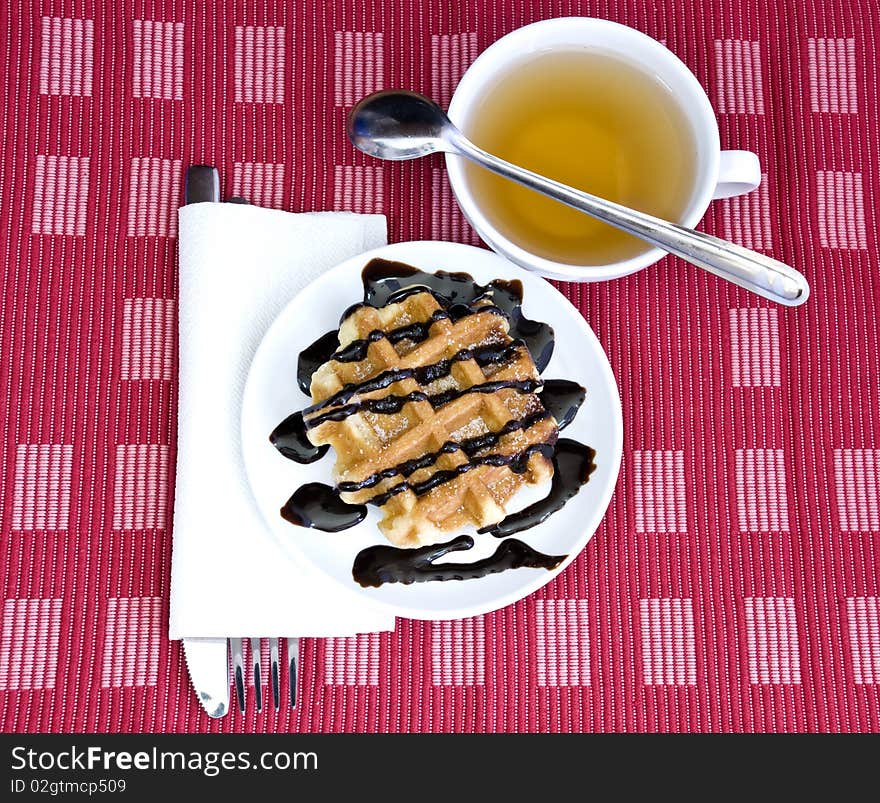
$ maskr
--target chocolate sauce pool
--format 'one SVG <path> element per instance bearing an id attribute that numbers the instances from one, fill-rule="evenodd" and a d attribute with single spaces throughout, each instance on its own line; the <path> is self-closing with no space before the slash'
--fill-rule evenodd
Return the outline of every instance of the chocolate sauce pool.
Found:
<path id="1" fill-rule="evenodd" d="M 338 532 L 353 527 L 367 516 L 367 508 L 363 505 L 350 505 L 341 500 L 337 489 L 322 483 L 309 483 L 300 487 L 281 509 L 281 516 L 294 525 L 317 529 L 327 532 Z"/>
<path id="2" fill-rule="evenodd" d="M 519 281 L 495 280 L 482 287 L 466 273 L 425 273 L 406 264 L 376 259 L 363 268 L 364 300 L 344 312 L 341 322 L 360 306 L 382 307 L 428 289 L 441 307 L 426 321 L 409 324 L 389 331 L 377 330 L 340 348 L 337 329 L 325 334 L 300 353 L 297 365 L 297 384 L 308 396 L 313 374 L 326 361 L 355 362 L 366 359 L 370 344 L 384 338 L 393 344 L 405 340 L 421 342 L 430 337 L 430 329 L 438 320 L 456 320 L 485 310 L 507 317 L 512 344 L 471 348 L 431 365 L 386 371 L 361 383 L 345 386 L 332 397 L 289 416 L 271 433 L 270 440 L 283 456 L 300 463 L 313 463 L 327 453 L 328 446 L 315 447 L 308 438 L 308 430 L 327 420 L 338 421 L 364 410 L 379 414 L 399 412 L 410 401 L 427 401 L 438 408 L 466 392 L 491 393 L 505 387 L 525 393 L 537 392 L 546 410 L 506 424 L 500 429 L 458 442 L 448 440 L 436 451 L 402 463 L 355 482 L 342 482 L 336 488 L 320 483 L 307 483 L 295 492 L 280 511 L 284 518 L 294 524 L 335 533 L 356 525 L 366 517 L 366 506 L 345 504 L 338 494 L 371 487 L 395 475 L 404 479 L 368 501 L 379 506 L 406 489 L 421 495 L 479 465 L 508 466 L 515 472 L 525 471 L 531 454 L 540 453 L 554 462 L 554 476 L 547 497 L 481 531 L 503 538 L 541 523 L 573 497 L 595 469 L 595 450 L 569 439 L 535 444 L 519 454 L 477 454 L 517 429 L 527 429 L 552 414 L 562 431 L 573 420 L 585 397 L 585 389 L 567 380 L 486 382 L 464 390 L 454 389 L 431 395 L 421 391 L 351 402 L 356 395 L 376 391 L 413 376 L 422 386 L 449 374 L 454 361 L 474 360 L 483 366 L 514 359 L 517 348 L 527 347 L 540 374 L 548 364 L 554 349 L 554 332 L 549 325 L 525 318 L 521 312 L 522 287 Z M 362 586 L 476 578 L 518 567 L 555 568 L 566 556 L 547 556 L 516 539 L 505 538 L 492 556 L 470 563 L 445 563 L 436 565 L 432 562 L 446 553 L 471 549 L 474 542 L 470 536 L 460 536 L 448 542 L 409 550 L 381 544 L 361 551 L 355 559 L 352 576 Z M 469 461 L 449 471 L 438 471 L 422 482 L 412 484 L 405 479 L 419 469 L 431 466 L 442 454 L 461 450 Z"/>
<path id="3" fill-rule="evenodd" d="M 411 549 L 379 545 L 364 549 L 356 556 L 352 571 L 353 578 L 363 587 L 378 587 L 385 583 L 397 583 L 410 584 L 416 582 L 476 579 L 487 575 L 521 567 L 555 569 L 567 556 L 551 556 L 538 552 L 517 539 L 507 539 L 500 544 L 492 556 L 469 563 L 446 563 L 434 565 L 433 561 L 450 552 L 468 550 L 474 546 L 473 538 L 464 535 L 447 542 Z"/>
<path id="4" fill-rule="evenodd" d="M 543 388 L 538 394 L 545 409 L 555 417 L 560 432 L 566 428 L 574 419 L 585 399 L 586 389 L 571 380 L 554 379 L 544 381 Z"/>
<path id="5" fill-rule="evenodd" d="M 310 386 L 312 376 L 322 364 L 328 361 L 339 345 L 338 336 L 338 330 L 331 330 L 324 334 L 299 354 L 297 369 L 297 384 L 304 394 L 310 395 Z"/>
<path id="6" fill-rule="evenodd" d="M 290 415 L 275 428 L 270 436 L 270 441 L 282 455 L 298 463 L 307 464 L 315 462 L 325 455 L 329 449 L 329 445 L 314 446 L 308 438 L 303 412 L 297 412 Z"/>
<path id="7" fill-rule="evenodd" d="M 546 497 L 518 512 L 508 515 L 497 524 L 478 530 L 479 533 L 490 533 L 497 537 L 505 537 L 535 526 L 545 521 L 548 517 L 562 508 L 580 489 L 585 484 L 596 467 L 594 462 L 595 450 L 576 441 L 565 438 L 558 440 L 552 457 L 554 472 L 549 493 Z"/>

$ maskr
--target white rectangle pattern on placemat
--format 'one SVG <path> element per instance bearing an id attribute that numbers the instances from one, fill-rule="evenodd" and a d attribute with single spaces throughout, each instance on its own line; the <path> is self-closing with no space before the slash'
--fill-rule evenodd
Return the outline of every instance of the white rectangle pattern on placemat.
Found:
<path id="1" fill-rule="evenodd" d="M 585 686 L 590 684 L 590 660 L 587 609 L 587 599 L 548 599 L 536 601 L 537 664 L 537 681 L 539 686 Z"/>
<path id="2" fill-rule="evenodd" d="M 34 234 L 76 236 L 85 236 L 90 172 L 90 159 L 86 156 L 48 155 L 37 154 L 36 159 L 33 188 L 32 230 Z"/>
<path id="3" fill-rule="evenodd" d="M 105 623 L 101 680 L 102 687 L 132 687 L 157 685 L 159 650 L 162 634 L 162 599 L 158 596 L 143 597 L 122 597 L 110 598 L 107 602 L 107 614 Z"/>
<path id="4" fill-rule="evenodd" d="M 134 53 L 132 76 L 132 95 L 137 98 L 151 98 L 175 100 L 183 100 L 184 64 L 184 24 L 180 22 L 144 20 L 137 19 L 132 21 Z"/>
<path id="5" fill-rule="evenodd" d="M 485 625 L 482 617 L 436 622 L 431 622 L 431 657 L 432 681 L 434 685 L 444 685 L 465 686 L 482 685 L 485 681 Z"/>
<path id="6" fill-rule="evenodd" d="M 780 342 L 777 310 L 768 308 L 738 308 L 729 310 L 732 383 L 734 387 L 779 387 L 781 383 Z"/>
<path id="7" fill-rule="evenodd" d="M 745 620 L 748 654 L 749 677 L 752 684 L 796 684 L 801 682 L 799 646 L 794 598 L 789 597 L 751 597 L 745 599 Z"/>
<path id="8" fill-rule="evenodd" d="M 760 532 L 789 531 L 789 523 L 785 461 L 783 449 L 743 449 L 735 451 L 735 474 L 737 510 L 740 532 Z"/>
<path id="9" fill-rule="evenodd" d="M 170 451 L 168 445 L 152 444 L 121 444 L 116 447 L 113 520 L 113 528 L 117 530 L 164 528 L 167 518 L 170 489 Z"/>
<path id="10" fill-rule="evenodd" d="M 635 520 L 636 532 L 683 532 L 687 530 L 686 493 L 684 466 L 684 452 L 679 450 L 640 450 L 633 452 L 634 474 Z"/>
<path id="11" fill-rule="evenodd" d="M 379 685 L 380 633 L 367 633 L 346 637 L 330 637 L 322 640 L 324 652 L 324 679 L 326 685 Z"/>
<path id="12" fill-rule="evenodd" d="M 845 114 L 858 112 L 857 88 L 856 43 L 854 38 L 808 38 L 808 63 L 811 111 L 824 112 Z"/>
<path id="13" fill-rule="evenodd" d="M 69 522 L 73 453 L 73 446 L 66 444 L 19 444 L 16 449 L 12 506 L 12 530 L 17 531 L 50 530 L 68 530 Z"/>
<path id="14" fill-rule="evenodd" d="M 853 679 L 856 684 L 880 684 L 880 597 L 874 596 L 863 596 L 846 598 L 846 610 L 849 640 L 852 663 Z"/>
<path id="15" fill-rule="evenodd" d="M 155 298 L 128 298 L 123 301 L 123 322 L 121 360 L 121 379 L 126 380 L 171 380 L 173 375 L 176 316 L 175 311 L 176 303 L 173 299 Z"/>
<path id="16" fill-rule="evenodd" d="M 4 601 L 2 620 L 0 624 L 0 690 L 23 690 L 55 688 L 58 663 L 62 605 L 62 598 L 12 598 Z"/>
<path id="17" fill-rule="evenodd" d="M 833 454 L 834 474 L 839 526 L 841 531 L 880 532 L 880 449 L 835 449 Z"/>
<path id="18" fill-rule="evenodd" d="M 696 685 L 696 653 L 693 602 L 688 598 L 648 598 L 640 600 L 640 619 L 643 679 L 644 685 Z"/>
<path id="19" fill-rule="evenodd" d="M 40 93 L 46 95 L 91 96 L 93 88 L 94 23 L 93 19 L 59 17 L 41 17 L 41 41 L 39 83 Z"/>

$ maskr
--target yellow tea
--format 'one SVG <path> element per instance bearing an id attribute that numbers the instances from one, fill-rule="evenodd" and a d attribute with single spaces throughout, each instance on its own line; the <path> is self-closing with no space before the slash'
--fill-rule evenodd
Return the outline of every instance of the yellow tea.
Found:
<path id="1" fill-rule="evenodd" d="M 686 116 L 667 86 L 660 79 L 617 57 L 590 51 L 561 51 L 528 57 L 508 71 L 486 90 L 463 130 L 477 145 L 502 158 L 572 186 L 663 218 L 679 221 L 687 209 L 694 188 L 696 159 L 694 134 Z M 601 265 L 628 259 L 649 249 L 641 240 L 470 163 L 466 167 L 466 180 L 477 202 L 493 226 L 513 242 L 532 253 L 557 262 L 580 265 Z"/>

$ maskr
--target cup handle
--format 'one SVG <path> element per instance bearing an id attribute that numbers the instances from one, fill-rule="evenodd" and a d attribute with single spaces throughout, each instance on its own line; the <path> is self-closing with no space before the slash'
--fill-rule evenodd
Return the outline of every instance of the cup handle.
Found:
<path id="1" fill-rule="evenodd" d="M 749 151 L 739 150 L 725 150 L 720 153 L 720 162 L 718 178 L 713 198 L 718 199 L 727 198 L 748 193 L 757 188 L 761 181 L 761 172 L 760 163 L 757 155 Z"/>

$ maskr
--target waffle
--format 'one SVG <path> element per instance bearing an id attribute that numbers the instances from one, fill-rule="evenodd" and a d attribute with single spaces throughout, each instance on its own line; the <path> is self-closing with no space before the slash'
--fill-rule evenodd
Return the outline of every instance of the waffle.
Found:
<path id="1" fill-rule="evenodd" d="M 348 314 L 339 331 L 340 350 L 356 341 L 368 341 L 363 359 L 346 363 L 331 358 L 314 373 L 311 385 L 312 406 L 304 412 L 309 438 L 315 445 L 330 444 L 336 452 L 334 479 L 344 502 L 380 504 L 382 516 L 379 527 L 392 544 L 410 547 L 434 542 L 465 526 L 485 527 L 500 522 L 511 499 L 524 486 L 544 483 L 554 475 L 550 455 L 558 434 L 557 425 L 534 392 L 541 382 L 527 347 L 509 337 L 507 319 L 484 297 L 464 317 L 449 318 L 432 292 L 418 291 L 382 308 L 361 305 Z M 387 333 L 422 322 L 431 323 L 422 342 L 406 338 L 392 343 Z M 390 412 L 366 409 L 370 401 L 405 396 L 409 399 Z M 519 457 L 514 466 L 481 464 L 488 455 L 490 463 L 498 455 Z M 406 376 L 407 370 L 442 365 L 437 378 L 423 370 L 419 376 Z M 386 382 L 382 389 L 352 392 L 369 380 Z M 485 357 L 494 350 L 503 356 L 496 361 Z M 508 382 L 518 383 L 518 387 L 497 387 Z"/>

